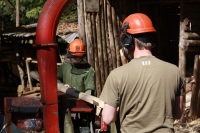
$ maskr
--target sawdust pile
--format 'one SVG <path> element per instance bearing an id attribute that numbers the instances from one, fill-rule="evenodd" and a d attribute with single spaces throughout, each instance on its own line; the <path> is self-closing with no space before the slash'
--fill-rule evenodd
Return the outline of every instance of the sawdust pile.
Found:
<path id="1" fill-rule="evenodd" d="M 200 118 L 195 120 L 191 119 L 190 116 L 190 107 L 192 94 L 193 86 L 192 86 L 194 83 L 194 79 L 192 75 L 190 78 L 186 78 L 186 106 L 183 113 L 182 118 L 180 120 L 176 120 L 174 123 L 174 125 L 175 133 L 200 133 Z"/>
<path id="2" fill-rule="evenodd" d="M 175 123 L 174 130 L 175 128 L 175 133 L 200 133 L 200 119 L 197 119 L 189 123 Z"/>

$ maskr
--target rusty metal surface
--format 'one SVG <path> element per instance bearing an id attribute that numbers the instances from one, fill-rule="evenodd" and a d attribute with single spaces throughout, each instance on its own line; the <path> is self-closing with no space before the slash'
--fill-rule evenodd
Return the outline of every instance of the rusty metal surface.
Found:
<path id="1" fill-rule="evenodd" d="M 7 133 L 11 133 L 12 126 L 12 122 L 11 118 L 12 120 L 11 108 L 12 104 L 11 99 L 7 99 L 9 100 L 4 101 L 4 104 L 5 108 L 4 106 L 5 114 L 5 121 L 7 125 L 6 127 L 6 131 Z"/>
<path id="2" fill-rule="evenodd" d="M 4 99 L 6 100 L 10 99 L 11 101 L 11 106 L 24 107 L 41 107 L 40 98 L 38 97 L 10 97 L 8 98 L 8 97 Z"/>
<path id="3" fill-rule="evenodd" d="M 85 4 L 86 12 L 99 12 L 99 0 L 85 0 Z"/>
<path id="4" fill-rule="evenodd" d="M 13 131 L 12 125 L 15 123 L 16 125 L 20 125 L 18 124 L 20 121 L 32 119 L 34 118 L 37 118 L 41 120 L 42 118 L 42 106 L 40 102 L 40 98 L 38 97 L 5 97 L 4 100 L 4 107 L 5 121 L 7 125 L 6 130 L 8 133 L 12 133 Z M 23 128 L 21 127 L 18 126 L 19 129 Z"/>

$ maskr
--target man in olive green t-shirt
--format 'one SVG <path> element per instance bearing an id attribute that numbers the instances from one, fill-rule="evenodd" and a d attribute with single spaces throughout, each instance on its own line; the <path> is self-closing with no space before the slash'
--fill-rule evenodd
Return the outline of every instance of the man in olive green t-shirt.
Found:
<path id="1" fill-rule="evenodd" d="M 151 52 L 151 48 L 153 47 L 153 41 L 155 30 L 150 19 L 144 14 L 140 13 L 136 13 L 128 16 L 124 21 L 122 27 L 121 37 L 123 45 L 128 49 L 130 55 L 134 58 L 128 63 L 112 71 L 109 75 L 107 79 L 100 97 L 105 103 L 102 113 L 103 120 L 107 125 L 116 120 L 116 114 L 119 113 L 120 129 L 121 133 L 174 133 L 173 124 L 173 119 L 180 118 L 182 114 L 183 108 L 183 98 L 184 92 L 183 81 L 180 74 L 179 70 L 176 66 L 169 63 L 163 61 L 153 56 Z"/>

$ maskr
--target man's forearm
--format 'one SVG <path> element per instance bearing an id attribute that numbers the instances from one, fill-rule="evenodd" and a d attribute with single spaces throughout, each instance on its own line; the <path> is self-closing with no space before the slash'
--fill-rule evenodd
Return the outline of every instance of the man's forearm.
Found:
<path id="1" fill-rule="evenodd" d="M 104 107 L 102 113 L 103 121 L 107 124 L 109 124 L 115 121 L 116 121 L 117 117 L 117 113 L 118 113 L 116 108 L 111 106 L 107 104 L 104 104 Z"/>

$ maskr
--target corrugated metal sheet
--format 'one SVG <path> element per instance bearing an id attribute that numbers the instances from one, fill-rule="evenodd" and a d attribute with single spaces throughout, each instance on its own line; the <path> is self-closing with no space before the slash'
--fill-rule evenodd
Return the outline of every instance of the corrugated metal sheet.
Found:
<path id="1" fill-rule="evenodd" d="M 68 43 L 69 43 L 75 39 L 77 36 L 78 38 L 78 33 L 69 33 L 71 34 L 63 35 L 57 35 L 60 37 Z"/>
<path id="2" fill-rule="evenodd" d="M 24 32 L 14 32 L 10 33 L 5 33 L 1 35 L 3 36 L 7 37 L 5 36 L 10 37 L 23 37 L 21 38 L 26 37 L 36 36 L 36 32 L 24 33 L 26 32 L 22 33 Z M 57 36 L 58 36 L 64 40 L 68 43 L 69 43 L 77 37 L 78 37 L 78 33 L 70 33 L 65 35 L 61 34 L 59 35 L 58 33 Z"/>
<path id="3" fill-rule="evenodd" d="M 72 32 L 69 33 L 70 30 L 68 29 L 70 29 L 74 29 L 74 30 L 75 31 L 78 31 L 77 24 L 67 24 L 63 23 L 65 24 L 59 24 L 57 30 L 56 35 L 63 39 L 64 40 L 68 43 L 69 43 L 77 37 L 78 37 L 78 33 L 76 32 Z M 17 31 L 19 32 L 14 32 L 2 33 L 2 36 L 7 37 L 19 37 L 23 38 L 28 37 L 32 37 L 36 36 L 36 32 L 35 31 L 29 32 L 23 32 Z M 34 24 L 26 25 L 21 26 L 26 29 L 32 28 L 36 28 L 37 27 L 37 23 Z M 72 28 L 67 29 L 67 28 L 64 27 L 70 27 Z M 71 30 L 72 31 L 73 31 L 73 30 Z M 58 32 L 59 31 L 61 32 Z"/>
<path id="4" fill-rule="evenodd" d="M 13 32 L 9 33 L 5 33 L 1 35 L 3 36 L 14 37 L 26 37 L 35 36 L 36 34 L 36 32 L 28 32 L 30 33 L 24 32 Z"/>

